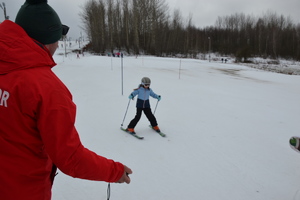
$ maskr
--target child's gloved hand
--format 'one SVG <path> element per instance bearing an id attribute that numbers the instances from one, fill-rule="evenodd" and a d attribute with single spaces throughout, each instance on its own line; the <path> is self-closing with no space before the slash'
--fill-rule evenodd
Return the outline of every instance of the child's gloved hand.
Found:
<path id="1" fill-rule="evenodd" d="M 134 97 L 131 93 L 128 97 L 128 98 L 133 100 L 134 98 Z"/>
<path id="2" fill-rule="evenodd" d="M 162 100 L 161 99 L 161 96 L 160 95 L 157 97 L 158 101 Z"/>

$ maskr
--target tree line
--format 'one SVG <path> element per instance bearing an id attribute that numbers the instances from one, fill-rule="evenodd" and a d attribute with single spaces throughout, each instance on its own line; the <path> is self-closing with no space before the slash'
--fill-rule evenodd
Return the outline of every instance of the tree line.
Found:
<path id="1" fill-rule="evenodd" d="M 160 56 L 174 56 L 178 55 L 195 58 L 200 54 L 204 54 L 215 52 L 224 55 L 232 55 L 236 57 L 238 61 L 247 61 L 249 57 L 256 56 L 262 57 L 281 58 L 300 60 L 300 24 L 294 24 L 292 20 L 288 17 L 269 11 L 260 17 L 238 13 L 228 16 L 218 17 L 214 25 L 202 28 L 198 28 L 193 25 L 191 15 L 186 19 L 183 18 L 179 9 L 174 10 L 172 14 L 167 3 L 163 0 L 90 0 L 85 3 L 80 14 L 83 23 L 83 27 L 89 38 L 91 50 L 97 53 L 103 53 L 112 52 L 115 50 L 127 52 L 131 54 L 144 54 Z"/>

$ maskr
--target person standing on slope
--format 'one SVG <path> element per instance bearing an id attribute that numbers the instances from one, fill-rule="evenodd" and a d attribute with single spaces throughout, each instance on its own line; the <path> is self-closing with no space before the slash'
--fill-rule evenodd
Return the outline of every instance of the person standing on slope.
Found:
<path id="1" fill-rule="evenodd" d="M 156 119 L 152 112 L 150 107 L 149 96 L 156 98 L 159 102 L 161 100 L 161 96 L 154 93 L 152 89 L 150 87 L 151 82 L 150 78 L 146 77 L 142 77 L 141 83 L 138 88 L 134 89 L 134 91 L 130 94 L 128 98 L 133 100 L 136 95 L 138 95 L 137 103 L 136 104 L 136 108 L 137 108 L 135 117 L 131 121 L 128 126 L 126 130 L 131 133 L 135 134 L 134 128 L 135 128 L 141 117 L 142 112 L 142 110 L 150 122 L 152 128 L 158 132 L 160 132 Z"/>
<path id="2" fill-rule="evenodd" d="M 0 200 L 50 200 L 52 184 L 58 167 L 64 173 L 75 178 L 107 182 L 130 183 L 130 179 L 128 175 L 132 173 L 131 169 L 121 163 L 103 157 L 84 147 L 80 140 L 78 133 L 74 125 L 76 116 L 76 106 L 73 102 L 71 93 L 58 77 L 50 69 L 56 65 L 52 57 L 58 47 L 58 42 L 62 36 L 67 34 L 69 28 L 61 23 L 60 19 L 56 12 L 48 5 L 47 0 L 27 0 L 19 11 L 14 22 L 6 20 L 0 24 L 0 161 Z"/>

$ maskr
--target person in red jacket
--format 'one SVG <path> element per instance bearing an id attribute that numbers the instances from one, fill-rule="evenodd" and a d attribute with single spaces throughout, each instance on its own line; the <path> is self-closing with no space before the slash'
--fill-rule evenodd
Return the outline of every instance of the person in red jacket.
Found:
<path id="1" fill-rule="evenodd" d="M 72 95 L 63 83 L 50 69 L 56 65 L 52 57 L 58 46 L 58 40 L 67 33 L 68 27 L 62 24 L 56 12 L 48 5 L 47 0 L 27 0 L 19 11 L 14 22 L 6 20 L 0 24 L 0 162 L 0 200 L 50 200 L 53 181 L 57 167 L 66 174 L 76 178 L 91 180 L 122 183 L 131 181 L 128 175 L 132 173 L 131 169 L 124 165 L 96 154 L 83 146 L 74 125 L 76 112 L 76 107 L 72 100 Z"/>

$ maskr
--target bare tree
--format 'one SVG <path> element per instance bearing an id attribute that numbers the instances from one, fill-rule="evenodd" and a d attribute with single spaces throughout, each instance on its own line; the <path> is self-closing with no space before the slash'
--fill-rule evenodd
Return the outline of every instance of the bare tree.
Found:
<path id="1" fill-rule="evenodd" d="M 128 53 L 129 51 L 130 53 L 130 42 L 129 44 L 130 27 L 131 15 L 129 5 L 129 0 L 123 0 L 123 7 L 122 5 L 123 13 L 123 26 L 121 36 L 122 34 L 123 44 L 124 46 Z"/>
<path id="2" fill-rule="evenodd" d="M 93 51 L 100 52 L 126 49 L 127 52 L 136 54 L 143 53 L 160 56 L 167 55 L 176 55 L 178 54 L 195 57 L 198 52 L 207 53 L 208 49 L 208 41 L 210 41 L 211 50 L 225 55 L 232 54 L 241 60 L 247 61 L 249 57 L 257 55 L 267 57 L 269 56 L 274 58 L 283 57 L 292 58 L 300 60 L 300 28 L 294 24 L 290 18 L 269 11 L 261 17 L 256 17 L 242 13 L 238 13 L 222 17 L 218 16 L 214 26 L 209 26 L 202 29 L 196 28 L 193 24 L 191 15 L 184 21 L 179 9 L 174 10 L 173 15 L 169 15 L 169 7 L 164 0 L 89 0 L 83 8 L 81 15 L 85 30 L 91 42 Z"/>
<path id="3" fill-rule="evenodd" d="M 113 12 L 114 6 L 114 1 L 112 0 L 107 0 L 107 25 L 108 29 L 107 31 L 109 44 L 108 47 L 113 54 L 114 46 L 114 39 L 113 34 L 114 36 L 113 23 L 114 20 L 113 19 L 115 15 L 114 10 Z"/>

